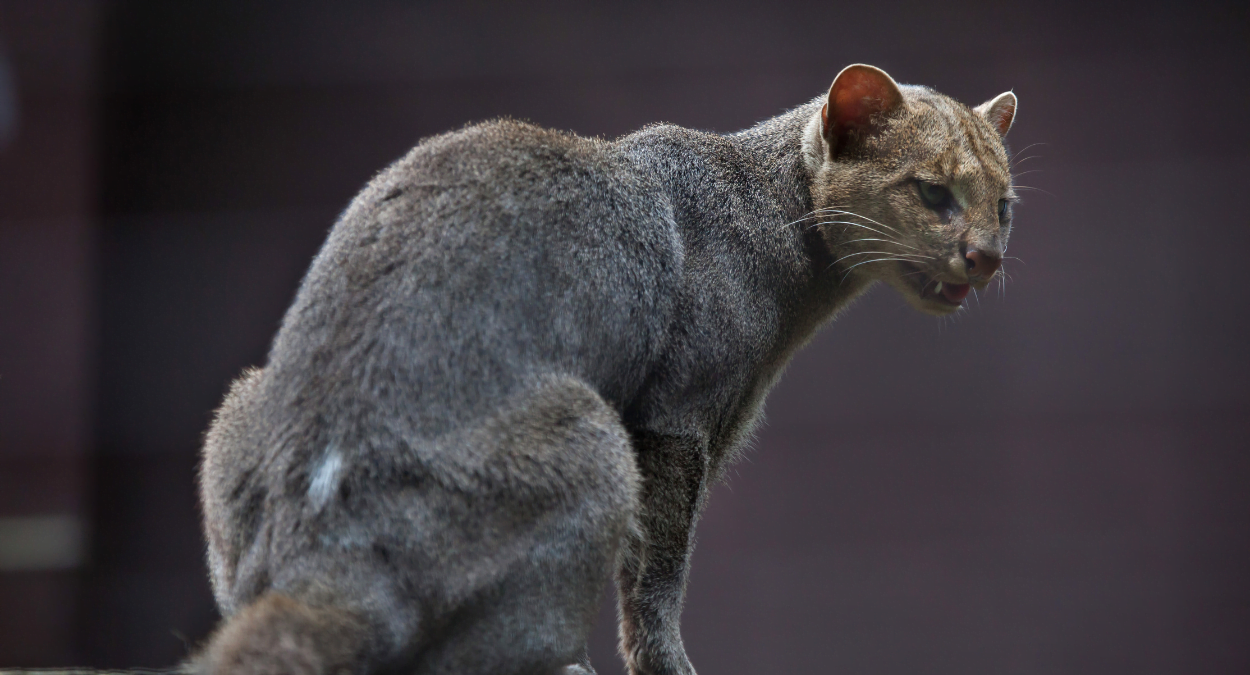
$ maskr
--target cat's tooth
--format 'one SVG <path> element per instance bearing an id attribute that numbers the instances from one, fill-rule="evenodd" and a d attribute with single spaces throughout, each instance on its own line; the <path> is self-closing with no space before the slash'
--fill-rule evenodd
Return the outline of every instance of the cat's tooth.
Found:
<path id="1" fill-rule="evenodd" d="M 935 286 L 934 291 L 935 294 L 940 294 L 942 291 L 943 286 L 942 282 L 939 281 Z"/>

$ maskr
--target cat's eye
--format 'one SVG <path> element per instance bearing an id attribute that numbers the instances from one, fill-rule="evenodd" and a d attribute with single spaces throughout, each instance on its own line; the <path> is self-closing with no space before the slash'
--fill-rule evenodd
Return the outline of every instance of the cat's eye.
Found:
<path id="1" fill-rule="evenodd" d="M 1009 203 L 1007 199 L 1003 199 L 998 201 L 998 218 L 1000 223 L 1006 222 L 1009 216 Z"/>
<path id="2" fill-rule="evenodd" d="M 917 181 L 919 191 L 922 199 L 928 207 L 936 210 L 949 208 L 951 203 L 951 194 L 949 190 L 943 186 L 921 180 Z"/>

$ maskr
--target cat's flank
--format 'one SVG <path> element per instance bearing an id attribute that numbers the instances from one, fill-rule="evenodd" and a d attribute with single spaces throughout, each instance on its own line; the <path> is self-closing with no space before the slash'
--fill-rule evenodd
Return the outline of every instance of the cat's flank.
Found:
<path id="1" fill-rule="evenodd" d="M 613 141 L 579 137 L 513 121 L 490 122 L 425 140 L 375 179 L 353 200 L 310 267 L 262 369 L 249 370 L 232 386 L 207 435 L 201 483 L 212 585 L 226 622 L 189 666 L 199 673 L 589 673 L 585 645 L 603 585 L 613 575 L 619 588 L 621 648 L 632 674 L 690 674 L 679 626 L 695 524 L 710 487 L 749 435 L 767 392 L 793 353 L 839 310 L 877 281 L 891 285 L 919 310 L 938 315 L 957 311 L 971 288 L 983 288 L 997 272 L 1010 231 L 1013 193 L 1004 141 L 1017 107 L 1014 94 L 1003 94 L 974 109 L 921 86 L 901 86 L 872 66 L 853 65 L 840 72 L 826 95 L 738 134 L 720 135 L 658 124 Z"/>

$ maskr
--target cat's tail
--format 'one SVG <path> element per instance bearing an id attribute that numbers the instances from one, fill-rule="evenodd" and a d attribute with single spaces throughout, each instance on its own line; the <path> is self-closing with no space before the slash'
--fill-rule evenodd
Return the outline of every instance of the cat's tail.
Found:
<path id="1" fill-rule="evenodd" d="M 187 664 L 187 672 L 197 675 L 353 675 L 367 671 L 371 648 L 367 623 L 357 614 L 338 608 L 313 607 L 288 596 L 269 591 L 230 618 L 211 638 L 206 648 Z"/>

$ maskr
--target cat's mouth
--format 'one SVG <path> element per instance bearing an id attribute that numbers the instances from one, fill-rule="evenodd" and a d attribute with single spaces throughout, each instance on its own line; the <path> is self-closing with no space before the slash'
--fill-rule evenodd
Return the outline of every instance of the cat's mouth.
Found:
<path id="1" fill-rule="evenodd" d="M 922 288 L 922 297 L 928 296 L 929 298 L 959 307 L 972 288 L 969 283 L 956 284 L 947 282 L 937 281 Z"/>
<path id="2" fill-rule="evenodd" d="M 927 277 L 922 269 L 914 267 L 913 274 L 920 273 L 916 276 L 920 279 L 918 291 L 919 297 L 923 300 L 938 303 L 945 306 L 953 308 L 961 306 L 964 300 L 971 290 L 971 285 L 967 283 L 953 283 Z"/>

